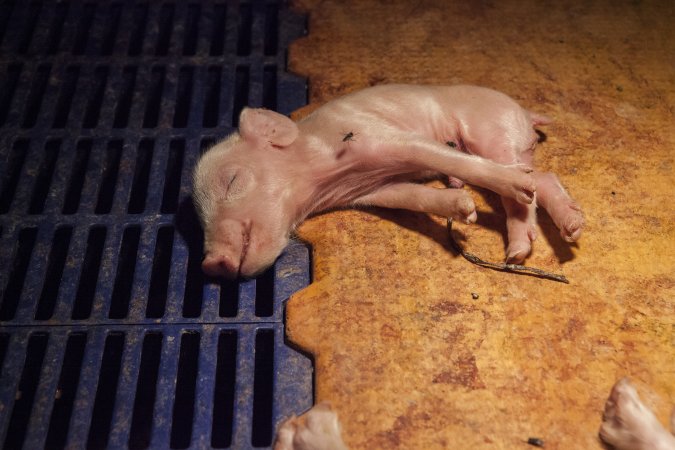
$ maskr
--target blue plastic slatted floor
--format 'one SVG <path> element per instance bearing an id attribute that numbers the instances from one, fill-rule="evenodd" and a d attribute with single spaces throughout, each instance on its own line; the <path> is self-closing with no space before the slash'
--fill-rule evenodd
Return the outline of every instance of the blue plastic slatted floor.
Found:
<path id="1" fill-rule="evenodd" d="M 261 106 L 288 113 L 306 102 L 306 82 L 285 72 L 285 51 L 290 41 L 304 34 L 304 21 L 276 2 L 57 1 L 0 3 L 0 444 L 5 448 L 229 448 L 270 447 L 277 422 L 310 406 L 312 398 L 312 361 L 284 344 L 283 301 L 310 282 L 309 251 L 303 244 L 291 244 L 272 269 L 256 280 L 229 283 L 205 278 L 201 272 L 202 236 L 190 202 L 190 174 L 199 153 L 236 127 L 238 113 L 244 105 Z"/>

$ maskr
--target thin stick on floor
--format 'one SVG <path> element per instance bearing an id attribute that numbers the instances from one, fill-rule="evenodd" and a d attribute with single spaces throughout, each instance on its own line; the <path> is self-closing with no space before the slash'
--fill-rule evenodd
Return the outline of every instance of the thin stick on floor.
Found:
<path id="1" fill-rule="evenodd" d="M 569 280 L 564 275 L 551 273 L 537 268 L 514 264 L 502 263 L 495 263 L 486 261 L 471 253 L 465 251 L 455 240 L 452 235 L 452 221 L 451 217 L 447 222 L 448 233 L 450 242 L 454 250 L 463 256 L 468 261 L 479 266 L 506 272 L 533 276 L 569 284 Z"/>

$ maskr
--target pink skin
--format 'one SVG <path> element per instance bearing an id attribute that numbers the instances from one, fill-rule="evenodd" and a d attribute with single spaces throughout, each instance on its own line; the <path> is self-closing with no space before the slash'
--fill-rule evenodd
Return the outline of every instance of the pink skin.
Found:
<path id="1" fill-rule="evenodd" d="M 568 242 L 575 242 L 580 237 L 584 222 L 580 207 L 574 202 L 553 173 L 542 173 L 535 170 L 533 174 L 537 185 L 536 201 L 528 205 L 517 202 L 511 198 L 502 196 L 501 200 L 507 216 L 508 247 L 506 251 L 506 260 L 510 263 L 520 263 L 531 253 L 531 243 L 537 238 L 536 225 L 536 207 L 541 206 L 545 208 L 560 231 L 562 238 Z M 524 164 L 533 167 L 533 154 L 538 138 L 533 126 L 550 124 L 550 119 L 545 116 L 522 110 L 518 113 L 512 112 L 512 120 L 493 123 L 482 122 L 480 126 L 471 128 L 463 133 L 459 150 L 487 158 L 503 164 Z M 512 100 L 505 96 L 495 102 L 506 115 L 510 109 L 517 108 Z M 461 187 L 463 183 L 461 179 L 452 178 L 450 182 L 451 186 Z M 475 113 L 487 116 L 491 111 L 483 110 Z"/>
<path id="2" fill-rule="evenodd" d="M 292 417 L 280 425 L 274 444 L 274 450 L 348 450 L 341 437 L 341 428 L 337 416 L 328 403 L 319 403 L 300 417 Z"/>
<path id="3" fill-rule="evenodd" d="M 584 222 L 581 213 L 553 175 L 531 173 L 531 151 L 538 141 L 532 125 L 545 122 L 543 118 L 531 114 L 505 95 L 489 89 L 470 86 L 445 87 L 385 85 L 359 91 L 328 103 L 297 124 L 282 115 L 262 109 L 243 109 L 239 131 L 209 150 L 200 161 L 194 174 L 194 198 L 205 233 L 205 258 L 201 267 L 208 275 L 228 277 L 253 276 L 271 265 L 286 245 L 292 229 L 309 215 L 331 208 L 365 205 L 407 209 L 438 214 L 468 223 L 476 221 L 475 205 L 466 191 L 432 188 L 413 183 L 432 174 L 445 173 L 456 185 L 466 182 L 494 191 L 502 197 L 506 209 L 510 244 L 506 258 L 517 263 L 529 254 L 533 234 L 535 188 L 540 191 L 539 200 L 569 240 L 577 240 Z M 447 146 L 448 140 L 461 144 L 456 151 Z"/>
<path id="4" fill-rule="evenodd" d="M 617 450 L 675 450 L 675 436 L 664 429 L 652 412 L 641 401 L 636 390 L 626 377 L 615 384 L 606 403 L 599 435 L 602 440 Z M 671 428 L 675 434 L 675 409 L 671 416 Z"/>

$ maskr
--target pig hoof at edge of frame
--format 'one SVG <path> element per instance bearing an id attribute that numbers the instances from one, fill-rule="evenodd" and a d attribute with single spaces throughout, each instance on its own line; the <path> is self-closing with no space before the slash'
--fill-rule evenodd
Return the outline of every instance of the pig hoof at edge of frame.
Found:
<path id="1" fill-rule="evenodd" d="M 622 378 L 614 386 L 606 402 L 603 420 L 599 433 L 600 440 L 617 450 L 675 450 L 675 436 L 664 429 L 651 410 L 642 403 L 635 388 L 627 378 Z M 346 450 L 347 448 L 341 437 L 341 427 L 336 414 L 328 403 L 322 402 L 312 408 L 306 413 L 299 417 L 294 416 L 282 423 L 278 430 L 274 445 L 274 450 Z M 671 428 L 675 433 L 675 408 L 671 416 Z"/>
<path id="2" fill-rule="evenodd" d="M 348 450 L 341 438 L 341 428 L 337 416 L 328 403 L 322 402 L 315 406 L 306 413 L 299 417 L 294 416 L 282 423 L 278 431 L 273 450 Z"/>
<path id="3" fill-rule="evenodd" d="M 675 436 L 664 429 L 655 416 L 641 401 L 635 388 L 627 378 L 623 378 L 615 384 L 605 405 L 602 424 L 599 433 L 600 438 L 615 449 L 620 450 L 675 450 Z M 671 426 L 675 427 L 675 408 L 671 417 Z"/>

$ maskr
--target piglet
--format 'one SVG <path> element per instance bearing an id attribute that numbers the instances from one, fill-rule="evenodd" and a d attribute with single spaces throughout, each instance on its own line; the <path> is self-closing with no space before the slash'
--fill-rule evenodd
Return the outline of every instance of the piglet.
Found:
<path id="1" fill-rule="evenodd" d="M 440 173 L 448 177 L 453 188 L 467 183 L 488 189 L 500 195 L 506 212 L 509 244 L 505 254 L 508 262 L 519 263 L 531 252 L 531 243 L 535 238 L 535 204 L 546 209 L 566 240 L 572 242 L 579 238 L 584 222 L 580 209 L 563 188 L 554 174 L 532 171 L 532 153 L 539 139 L 533 127 L 548 123 L 547 117 L 528 112 L 506 95 L 490 89 L 472 86 L 451 86 L 382 85 L 362 90 L 329 102 L 297 123 L 282 115 L 268 110 L 245 108 L 240 115 L 239 130 L 209 149 L 198 162 L 194 174 L 194 200 L 205 235 L 203 269 L 209 275 L 230 278 L 254 276 L 272 264 L 287 244 L 292 230 L 309 215 L 332 208 L 368 205 L 432 213 L 469 223 L 475 222 L 477 216 L 473 200 L 465 190 L 433 188 L 416 182 Z"/>

